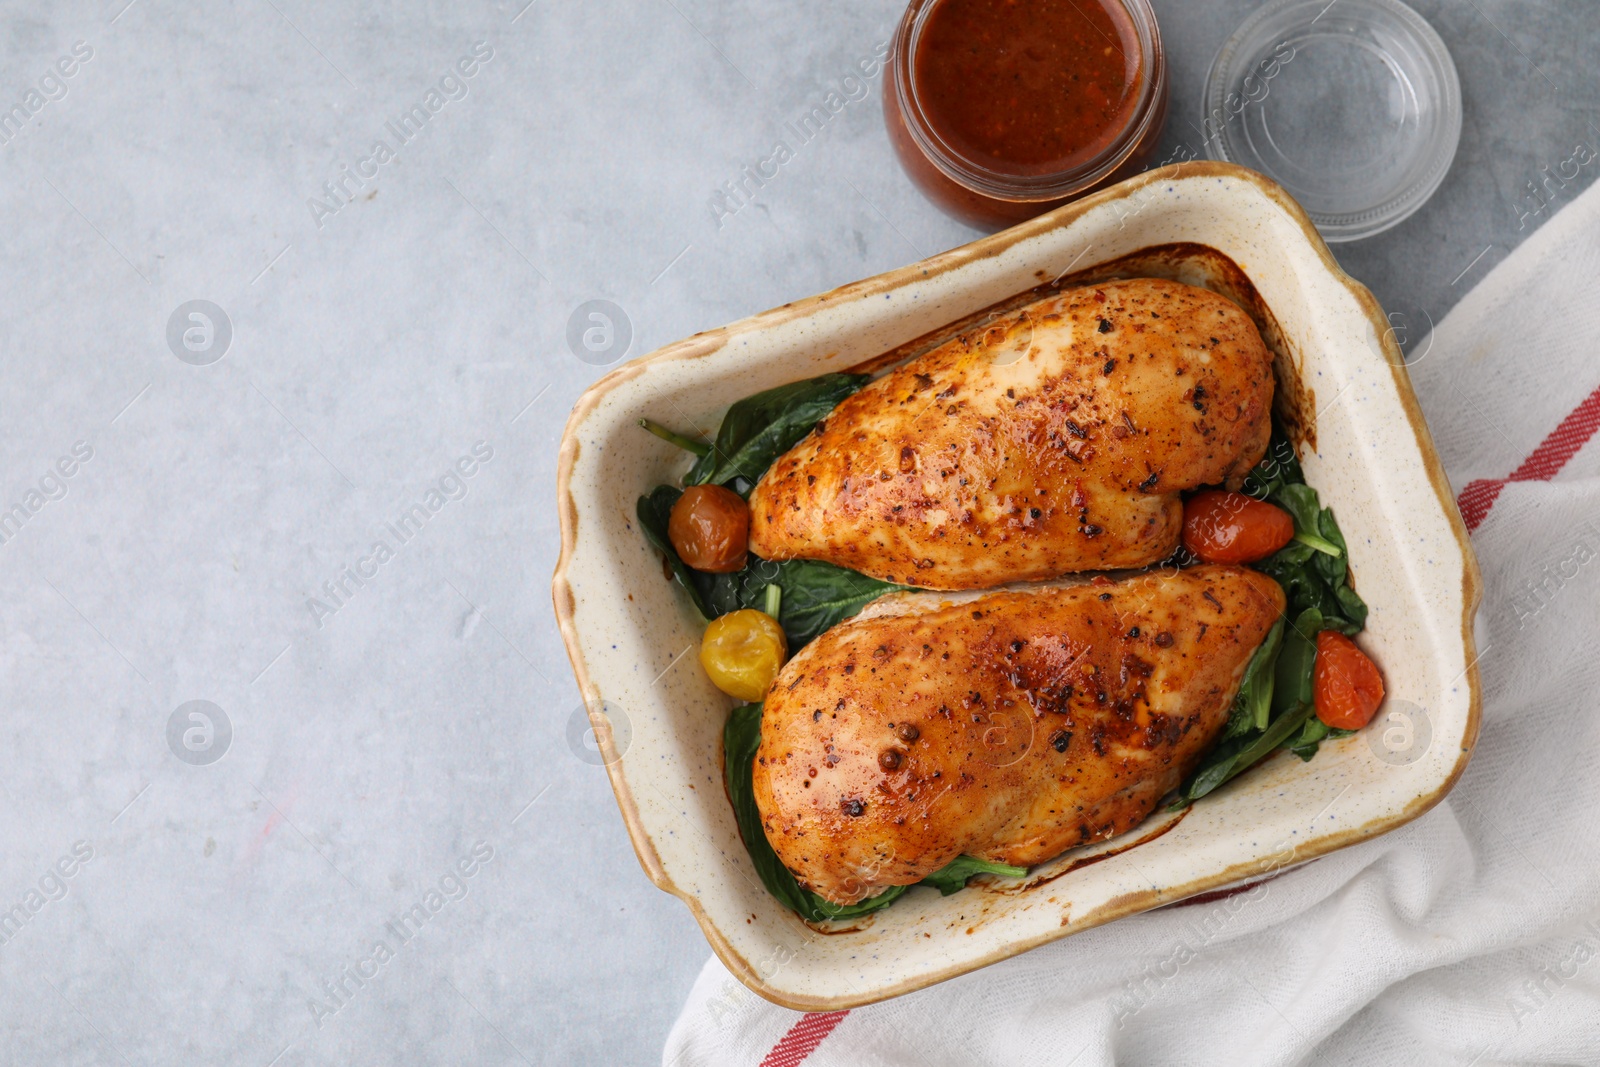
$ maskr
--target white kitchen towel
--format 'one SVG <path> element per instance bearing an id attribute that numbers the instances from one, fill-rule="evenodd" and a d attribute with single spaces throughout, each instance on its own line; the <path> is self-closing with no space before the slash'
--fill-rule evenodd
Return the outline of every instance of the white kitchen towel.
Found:
<path id="1" fill-rule="evenodd" d="M 1175 1065 L 1600 1063 L 1600 525 L 1600 320 L 1600 185 L 1595 185 L 1506 258 L 1413 351 L 1413 379 L 1474 539 L 1486 581 L 1479 635 L 1484 711 L 1479 747 L 1456 790 L 1430 813 L 1396 832 L 1325 857 L 1229 899 L 1173 906 L 1094 929 L 921 992 L 853 1011 L 805 1015 L 773 1006 L 745 990 L 714 958 L 705 966 L 664 1049 L 667 1067 L 888 1067 Z"/>

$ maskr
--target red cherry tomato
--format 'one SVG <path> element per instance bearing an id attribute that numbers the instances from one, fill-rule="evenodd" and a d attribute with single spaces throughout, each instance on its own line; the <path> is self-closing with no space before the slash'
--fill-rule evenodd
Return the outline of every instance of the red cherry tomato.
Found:
<path id="1" fill-rule="evenodd" d="M 1204 562 L 1234 564 L 1253 562 L 1270 556 L 1293 539 L 1295 532 L 1293 519 L 1287 512 L 1271 504 L 1237 493 L 1213 490 L 1198 493 L 1184 504 L 1183 543 L 1188 550 Z"/>
<path id="2" fill-rule="evenodd" d="M 1317 650 L 1313 675 L 1315 708 L 1318 718 L 1328 726 L 1352 730 L 1364 727 L 1372 718 L 1384 698 L 1384 687 L 1381 675 L 1372 661 L 1351 639 L 1336 631 L 1326 630 L 1317 634 Z"/>

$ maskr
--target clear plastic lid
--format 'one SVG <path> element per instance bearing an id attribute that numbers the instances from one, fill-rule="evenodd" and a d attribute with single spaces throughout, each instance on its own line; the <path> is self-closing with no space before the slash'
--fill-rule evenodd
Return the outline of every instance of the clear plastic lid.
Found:
<path id="1" fill-rule="evenodd" d="M 1253 168 L 1272 177 L 1297 199 L 1329 242 L 1353 241 L 1388 229 L 1414 213 L 1438 188 L 1450 166 L 1459 141 L 1462 119 L 1459 79 L 1444 42 L 1425 20 L 1397 0 L 1274 0 L 1253 14 L 1218 52 L 1206 85 L 1204 133 L 1206 155 Z"/>

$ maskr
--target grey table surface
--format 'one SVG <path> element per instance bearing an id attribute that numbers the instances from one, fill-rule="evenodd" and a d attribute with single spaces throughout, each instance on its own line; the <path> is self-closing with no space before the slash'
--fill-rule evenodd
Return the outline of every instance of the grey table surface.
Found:
<path id="1" fill-rule="evenodd" d="M 684 906 L 650 886 L 635 861 L 602 771 L 567 739 L 578 698 L 551 614 L 556 444 L 569 406 L 604 369 L 572 355 L 568 319 L 585 300 L 609 299 L 625 310 L 633 356 L 693 332 L 961 244 L 975 236 L 922 201 L 889 155 L 877 96 L 844 80 L 889 34 L 899 6 L 886 0 L 798 5 L 710 0 L 385 4 L 72 1 L 0 7 L 0 104 L 22 108 L 0 118 L 0 280 L 0 671 L 5 699 L 0 787 L 0 955 L 0 1061 L 18 1064 L 651 1063 L 708 950 Z M 1434 199 L 1402 226 L 1337 254 L 1396 314 L 1409 342 L 1594 174 L 1590 165 L 1537 212 L 1526 187 L 1582 144 L 1597 146 L 1599 5 L 1590 0 L 1418 0 L 1455 55 L 1465 94 L 1465 128 L 1455 167 Z M 1251 0 L 1156 0 L 1176 80 L 1163 156 L 1199 146 L 1200 90 L 1211 59 Z M 847 105 L 748 205 L 730 212 L 716 190 L 768 154 L 783 125 L 838 90 Z M 417 104 L 429 120 L 413 132 L 397 122 Z"/>

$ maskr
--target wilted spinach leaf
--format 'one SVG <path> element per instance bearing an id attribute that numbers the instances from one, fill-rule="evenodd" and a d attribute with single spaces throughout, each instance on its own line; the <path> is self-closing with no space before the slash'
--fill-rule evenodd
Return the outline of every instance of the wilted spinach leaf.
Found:
<path id="1" fill-rule="evenodd" d="M 758 608 L 766 585 L 775 584 L 783 591 L 779 621 L 789 639 L 791 649 L 797 649 L 842 620 L 853 616 L 872 600 L 905 587 L 875 579 L 851 570 L 823 562 L 806 560 L 768 561 L 753 559 L 747 570 L 750 574 L 740 593 L 740 606 Z"/>
<path id="2" fill-rule="evenodd" d="M 948 896 L 964 888 L 968 880 L 975 875 L 988 873 L 1008 877 L 1021 877 L 1027 873 L 1027 868 L 987 861 L 968 855 L 962 855 L 943 868 L 924 878 L 919 884 L 939 889 L 942 895 Z"/>
<path id="3" fill-rule="evenodd" d="M 1253 565 L 1277 580 L 1288 598 L 1288 615 L 1293 619 L 1308 609 L 1316 608 L 1323 616 L 1323 628 L 1335 629 L 1349 636 L 1363 629 L 1368 608 L 1350 586 L 1347 546 L 1331 509 L 1321 507 L 1317 492 L 1306 484 L 1292 446 L 1276 429 L 1266 456 L 1245 478 L 1244 493 L 1269 501 L 1288 511 L 1294 519 L 1296 534 L 1338 551 L 1330 554 L 1300 540 L 1292 541 L 1272 557 Z"/>
<path id="4" fill-rule="evenodd" d="M 753 486 L 776 459 L 800 441 L 843 400 L 871 380 L 870 375 L 834 373 L 781 386 L 752 395 L 732 405 L 724 417 L 711 450 L 697 459 L 684 478 L 684 485 L 727 484 L 739 478 L 748 486 Z"/>
<path id="5" fill-rule="evenodd" d="M 1325 628 L 1323 616 L 1316 608 L 1309 608 L 1296 616 L 1286 635 L 1275 669 L 1276 689 L 1273 705 L 1273 713 L 1281 713 L 1299 705 L 1313 702 L 1313 672 L 1316 650 L 1316 635 Z"/>

